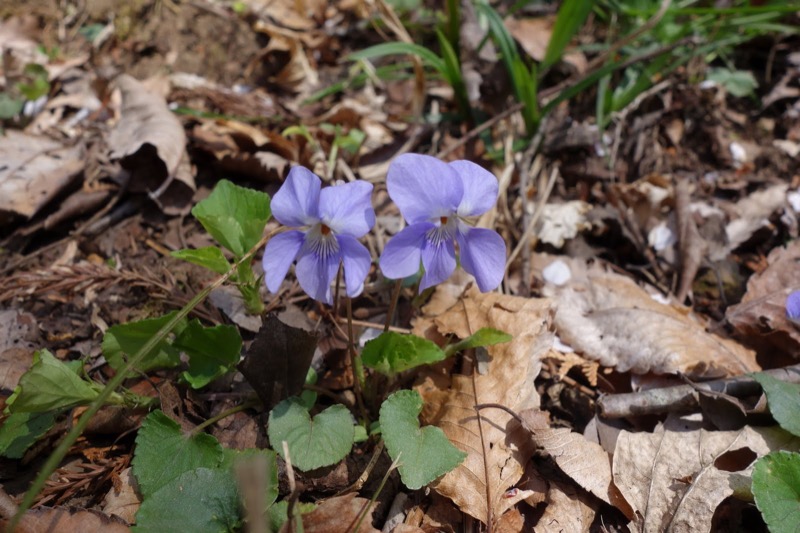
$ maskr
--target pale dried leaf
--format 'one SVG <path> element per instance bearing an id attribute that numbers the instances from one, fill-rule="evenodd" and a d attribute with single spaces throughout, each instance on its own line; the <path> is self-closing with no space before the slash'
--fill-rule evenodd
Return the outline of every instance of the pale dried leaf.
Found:
<path id="1" fill-rule="evenodd" d="M 137 484 L 135 479 L 132 475 L 131 468 L 129 467 L 120 472 L 119 476 L 113 479 L 113 486 L 106 495 L 103 502 L 103 511 L 107 514 L 117 516 L 129 524 L 135 524 L 135 516 L 140 506 L 141 501 L 137 494 Z"/>
<path id="2" fill-rule="evenodd" d="M 776 427 L 768 428 L 746 426 L 738 431 L 709 431 L 702 429 L 702 415 L 696 414 L 683 417 L 672 415 L 652 433 L 631 433 L 624 431 L 619 434 L 613 460 L 614 481 L 624 496 L 640 517 L 642 532 L 674 531 L 679 532 L 709 531 L 715 510 L 724 499 L 749 486 L 752 464 L 756 457 L 778 449 L 797 450 L 800 445 L 799 439 Z"/>
<path id="3" fill-rule="evenodd" d="M 738 334 L 752 342 L 763 344 L 767 350 L 790 354 L 796 358 L 800 357 L 800 331 L 786 318 L 785 309 L 786 298 L 791 291 L 800 289 L 800 269 L 796 268 L 800 260 L 800 241 L 794 240 L 786 246 L 773 249 L 767 258 L 768 265 L 765 270 L 752 276 L 748 281 L 746 293 L 739 304 L 729 307 L 726 313 L 726 319 L 736 330 Z"/>
<path id="4" fill-rule="evenodd" d="M 548 490 L 547 503 L 544 513 L 534 528 L 534 533 L 541 533 L 588 532 L 597 511 L 592 505 L 587 496 L 580 494 L 572 487 L 553 482 Z"/>
<path id="5" fill-rule="evenodd" d="M 431 336 L 454 335 L 463 339 L 483 327 L 499 329 L 513 336 L 512 341 L 487 348 L 490 360 L 485 374 L 453 375 L 450 390 L 441 390 L 432 386 L 418 389 L 427 404 L 423 414 L 424 421 L 441 427 L 450 440 L 469 455 L 461 465 L 443 477 L 434 487 L 441 494 L 453 500 L 462 511 L 486 523 L 488 519 L 486 469 L 489 475 L 488 490 L 492 518 L 496 519 L 519 501 L 530 495 L 529 491 L 520 491 L 512 497 L 506 497 L 506 491 L 518 482 L 532 451 L 532 443 L 527 433 L 508 413 L 495 409 L 482 410 L 483 422 L 480 429 L 473 406 L 478 403 L 498 403 L 517 411 L 538 406 L 539 400 L 533 385 L 541 366 L 540 359 L 552 344 L 552 335 L 549 330 L 552 308 L 548 299 L 529 299 L 493 293 L 481 294 L 472 286 L 462 298 L 441 314 L 424 316 L 415 322 L 414 333 L 424 336 L 427 331 Z M 485 457 L 481 437 L 481 428 L 487 452 Z"/>
<path id="6" fill-rule="evenodd" d="M 788 184 L 778 184 L 763 190 L 755 192 L 745 197 L 733 207 L 739 217 L 731 221 L 726 227 L 726 232 L 728 239 L 728 250 L 732 251 L 745 242 L 758 230 L 769 223 L 769 217 L 779 209 L 787 204 Z"/>
<path id="7" fill-rule="evenodd" d="M 558 248 L 563 247 L 565 241 L 576 237 L 579 232 L 591 227 L 585 216 L 592 207 L 587 203 L 582 201 L 571 201 L 561 204 L 548 204 L 544 206 L 538 230 L 538 239 L 544 243 L 550 244 Z"/>
<path id="8" fill-rule="evenodd" d="M 659 374 L 680 372 L 695 377 L 720 377 L 760 370 L 753 352 L 733 341 L 705 331 L 704 325 L 690 314 L 690 310 L 677 306 L 662 304 L 651 297 L 646 291 L 624 276 L 595 268 L 589 270 L 584 277 L 573 277 L 572 281 L 563 287 L 545 286 L 545 294 L 554 296 L 558 304 L 555 322 L 557 333 L 562 340 L 586 357 L 623 372 L 630 370 L 642 374 L 650 372 Z"/>
<path id="9" fill-rule="evenodd" d="M 372 513 L 374 509 L 375 503 L 370 503 L 369 499 L 358 497 L 355 492 L 343 496 L 333 497 L 325 500 L 310 513 L 302 515 L 303 528 L 306 533 L 344 533 L 352 531 L 356 533 L 380 533 L 372 525 Z M 354 529 L 361 513 L 366 507 L 370 507 L 358 529 Z"/>
<path id="10" fill-rule="evenodd" d="M 546 16 L 548 17 L 526 18 L 505 18 L 504 23 L 508 31 L 530 57 L 540 63 L 544 58 L 552 33 L 555 16 Z"/>
<path id="11" fill-rule="evenodd" d="M 57 195 L 85 168 L 85 147 L 80 143 L 70 146 L 46 137 L 29 135 L 8 129 L 0 139 L 0 211 L 7 211 L 28 217 L 32 216 Z"/>

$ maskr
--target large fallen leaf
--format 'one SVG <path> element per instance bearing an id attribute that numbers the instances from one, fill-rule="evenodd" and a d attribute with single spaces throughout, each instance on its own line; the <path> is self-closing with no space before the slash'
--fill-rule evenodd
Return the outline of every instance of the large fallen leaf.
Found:
<path id="1" fill-rule="evenodd" d="M 624 496 L 640 517 L 641 530 L 645 532 L 673 531 L 677 532 L 710 531 L 714 513 L 719 504 L 731 495 L 748 496 L 754 459 L 777 449 L 797 450 L 800 445 L 799 439 L 776 427 L 766 428 L 746 426 L 738 431 L 709 431 L 702 429 L 702 415 L 696 414 L 683 417 L 672 415 L 652 433 L 630 433 L 623 430 L 618 437 L 613 462 L 614 481 Z"/>
<path id="2" fill-rule="evenodd" d="M 28 217 L 32 216 L 57 195 L 85 168 L 85 150 L 81 143 L 66 145 L 46 137 L 29 135 L 13 130 L 6 130 L 0 141 L 0 211 L 7 211 Z"/>
<path id="3" fill-rule="evenodd" d="M 462 511 L 486 523 L 490 516 L 495 520 L 519 501 L 529 495 L 531 491 L 519 491 L 514 497 L 505 497 L 507 490 L 518 482 L 532 451 L 532 442 L 528 434 L 508 413 L 495 409 L 482 411 L 483 424 L 479 427 L 474 405 L 481 403 L 499 403 L 517 412 L 538 406 L 539 399 L 532 384 L 541 367 L 540 359 L 552 343 L 552 335 L 549 330 L 552 313 L 551 301 L 546 299 L 529 299 L 493 293 L 481 294 L 473 286 L 447 310 L 439 314 L 438 299 L 426 312 L 437 311 L 416 321 L 413 333 L 423 336 L 427 333 L 431 336 L 454 335 L 463 339 L 484 327 L 491 327 L 512 335 L 513 341 L 488 347 L 489 362 L 484 371 L 482 362 L 478 362 L 479 371 L 471 375 L 453 375 L 450 390 L 444 390 L 432 385 L 422 385 L 417 389 L 427 403 L 422 415 L 424 422 L 438 425 L 456 446 L 468 454 L 464 462 L 434 485 L 436 491 L 453 500 Z"/>
<path id="4" fill-rule="evenodd" d="M 786 318 L 785 305 L 788 294 L 800 288 L 800 270 L 796 267 L 800 259 L 800 240 L 794 240 L 786 246 L 773 249 L 767 258 L 768 265 L 765 270 L 752 276 L 748 281 L 746 293 L 739 304 L 728 308 L 725 318 L 747 342 L 763 347 L 765 351 L 789 354 L 800 359 L 800 331 Z"/>
<path id="5" fill-rule="evenodd" d="M 187 163 L 185 134 L 181 123 L 170 110 L 163 96 L 149 90 L 140 82 L 131 76 L 123 74 L 116 78 L 115 85 L 120 90 L 122 98 L 119 121 L 107 138 L 111 159 L 117 159 L 131 174 L 130 189 L 139 192 L 147 192 L 155 199 L 166 214 L 184 214 L 195 188 L 194 178 Z"/>
<path id="6" fill-rule="evenodd" d="M 705 331 L 704 325 L 685 308 L 659 303 L 627 277 L 591 267 L 585 274 L 576 276 L 574 271 L 570 282 L 560 287 L 545 286 L 545 294 L 553 296 L 559 302 L 555 320 L 556 330 L 561 340 L 586 357 L 623 372 L 630 370 L 636 373 L 654 372 L 659 374 L 680 372 L 693 377 L 722 377 L 760 370 L 753 352 L 730 340 Z"/>

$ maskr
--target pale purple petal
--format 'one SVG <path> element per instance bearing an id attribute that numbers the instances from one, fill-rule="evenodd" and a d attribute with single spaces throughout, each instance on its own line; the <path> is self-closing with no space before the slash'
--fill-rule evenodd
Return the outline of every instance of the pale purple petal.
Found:
<path id="1" fill-rule="evenodd" d="M 475 277 L 479 288 L 483 292 L 491 291 L 499 286 L 502 281 L 505 268 L 506 252 L 505 242 L 495 231 L 481 228 L 467 228 L 456 235 L 459 243 L 461 264 L 464 270 Z"/>
<path id="2" fill-rule="evenodd" d="M 435 227 L 433 223 L 423 222 L 406 227 L 389 240 L 384 249 L 379 262 L 381 270 L 385 277 L 392 279 L 401 279 L 416 274 L 419 270 L 421 258 L 421 251 L 424 245 L 426 233 Z"/>
<path id="3" fill-rule="evenodd" d="M 364 282 L 369 272 L 371 264 L 371 257 L 369 252 L 364 245 L 357 241 L 354 237 L 347 235 L 340 235 L 336 237 L 340 247 L 344 271 L 345 286 L 347 295 L 351 297 L 358 296 L 362 291 L 364 286 Z"/>
<path id="4" fill-rule="evenodd" d="M 299 231 L 290 231 L 273 236 L 268 242 L 263 255 L 262 262 L 267 288 L 273 293 L 277 292 L 282 282 L 286 276 L 290 266 L 297 256 L 304 241 L 304 234 Z"/>
<path id="5" fill-rule="evenodd" d="M 373 188 L 372 184 L 362 181 L 356 181 L 341 185 L 326 187 L 320 192 L 319 211 L 321 220 L 338 235 L 349 235 L 356 238 L 360 238 L 372 228 L 375 222 L 375 214 L 372 206 L 371 195 Z"/>
<path id="6" fill-rule="evenodd" d="M 448 163 L 451 168 L 455 169 L 463 183 L 464 193 L 457 211 L 459 216 L 474 216 L 479 215 L 489 210 L 495 205 L 498 195 L 498 182 L 494 175 L 480 166 L 472 162 L 464 160 L 459 160 Z"/>
<path id="7" fill-rule="evenodd" d="M 341 259 L 340 250 L 324 255 L 318 254 L 305 247 L 301 252 L 295 269 L 295 273 L 299 283 L 305 292 L 311 297 L 316 300 L 330 305 L 332 302 L 331 285 L 338 271 Z"/>
<path id="8" fill-rule="evenodd" d="M 319 214 L 318 209 L 320 196 L 321 182 L 320 178 L 307 169 L 301 166 L 295 166 L 290 171 L 284 183 L 271 200 L 271 208 L 273 216 L 283 225 L 297 227 L 311 225 L 319 220 Z"/>
<path id="9" fill-rule="evenodd" d="M 403 154 L 392 161 L 387 172 L 387 188 L 391 199 L 395 202 L 403 216 L 409 224 L 432 220 L 455 213 L 463 195 L 463 183 L 456 171 L 447 164 L 431 156 L 416 154 Z"/>
<path id="10" fill-rule="evenodd" d="M 785 309 L 786 313 L 786 317 L 791 321 L 796 322 L 800 321 L 800 291 L 794 291 L 787 297 Z"/>
<path id="11" fill-rule="evenodd" d="M 421 291 L 447 280 L 454 271 L 456 267 L 455 248 L 452 240 L 444 240 L 436 244 L 430 241 L 426 241 L 426 245 L 422 251 L 422 261 L 425 271 L 419 289 Z"/>

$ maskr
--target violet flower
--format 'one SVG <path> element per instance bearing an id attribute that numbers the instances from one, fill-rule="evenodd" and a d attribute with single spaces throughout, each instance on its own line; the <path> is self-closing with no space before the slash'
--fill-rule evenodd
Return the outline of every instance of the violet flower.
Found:
<path id="1" fill-rule="evenodd" d="M 386 277 L 395 279 L 407 277 L 418 272 L 421 260 L 425 272 L 420 284 L 420 291 L 446 280 L 456 268 L 456 252 L 454 241 L 458 243 L 461 264 L 465 270 L 476 278 L 479 289 L 483 292 L 495 289 L 502 280 L 505 267 L 506 247 L 502 238 L 494 230 L 474 228 L 467 224 L 465 218 L 480 215 L 493 207 L 498 197 L 498 182 L 492 174 L 476 164 L 468 161 L 455 161 L 448 164 L 430 156 L 415 154 L 404 154 L 395 159 L 389 167 L 387 178 L 388 193 L 409 225 L 388 241 L 380 260 L 380 267 Z"/>
<path id="2" fill-rule="evenodd" d="M 344 266 L 345 293 L 352 298 L 360 294 L 371 264 L 370 252 L 356 240 L 366 234 L 375 223 L 375 214 L 371 204 L 372 185 L 366 182 L 358 181 L 321 189 L 321 179 L 304 167 L 296 166 L 291 169 L 284 183 L 271 200 L 272 215 L 282 224 L 303 229 L 288 231 L 274 236 L 267 244 L 263 258 L 266 285 L 271 292 L 277 292 L 292 263 L 297 260 L 295 272 L 299 284 L 310 297 L 328 304 L 332 303 L 331 284 L 337 273 L 340 263 Z"/>
<path id="3" fill-rule="evenodd" d="M 800 325 L 800 291 L 793 291 L 788 296 L 786 300 L 785 311 L 787 319 L 796 324 Z"/>

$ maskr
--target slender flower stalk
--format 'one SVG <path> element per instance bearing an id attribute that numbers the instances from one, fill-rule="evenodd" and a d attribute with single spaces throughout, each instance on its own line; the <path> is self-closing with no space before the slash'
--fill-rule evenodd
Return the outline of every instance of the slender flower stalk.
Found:
<path id="1" fill-rule="evenodd" d="M 476 278 L 477 285 L 483 293 L 499 286 L 504 274 L 506 251 L 505 241 L 493 230 L 471 227 L 467 219 L 480 215 L 493 207 L 498 198 L 498 182 L 492 174 L 476 164 L 466 161 L 443 162 L 431 156 L 415 154 L 404 154 L 395 159 L 390 166 L 387 177 L 388 193 L 409 225 L 388 241 L 380 260 L 380 267 L 386 277 L 394 279 L 403 278 L 417 273 L 421 262 L 425 271 L 420 284 L 420 291 L 445 281 L 456 268 L 456 242 L 462 267 Z"/>
<path id="2" fill-rule="evenodd" d="M 285 182 L 273 198 L 271 204 L 273 216 L 283 225 L 301 229 L 291 230 L 276 236 L 267 243 L 263 258 L 266 286 L 272 292 L 277 292 L 292 263 L 297 260 L 295 272 L 300 285 L 309 296 L 320 302 L 332 304 L 331 285 L 341 264 L 344 268 L 345 293 L 351 298 L 361 294 L 371 263 L 370 253 L 357 239 L 365 235 L 375 223 L 375 214 L 371 204 L 372 185 L 366 182 L 358 181 L 322 189 L 320 178 L 304 167 L 293 167 Z"/>

